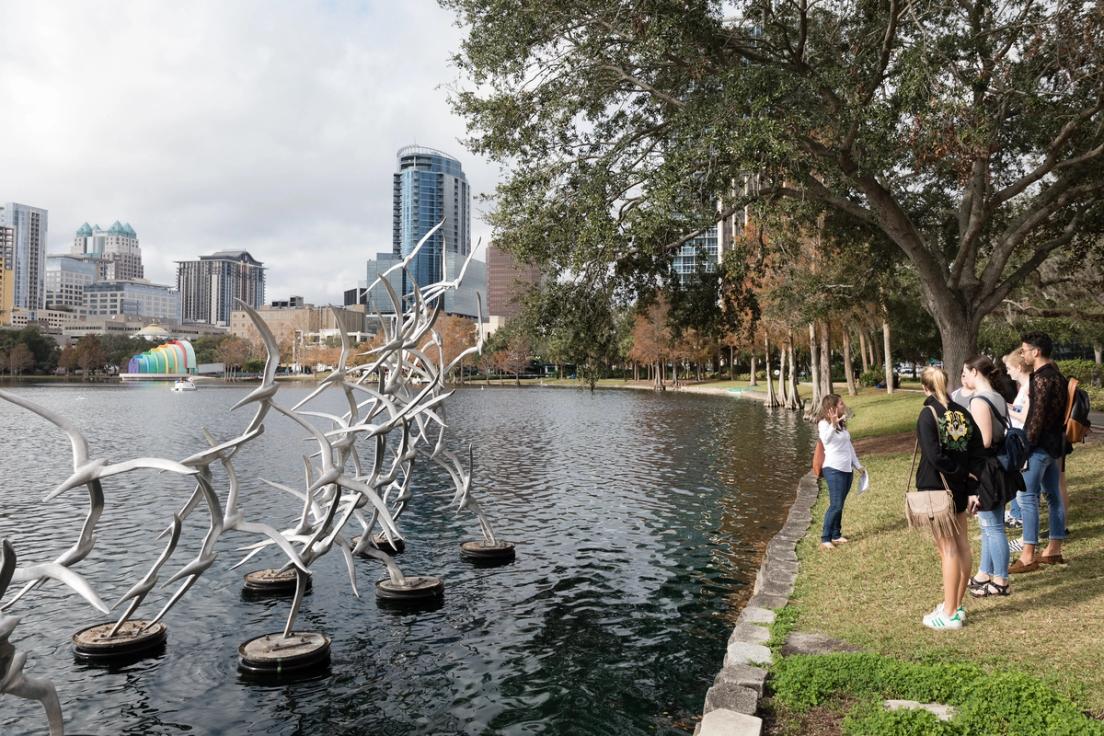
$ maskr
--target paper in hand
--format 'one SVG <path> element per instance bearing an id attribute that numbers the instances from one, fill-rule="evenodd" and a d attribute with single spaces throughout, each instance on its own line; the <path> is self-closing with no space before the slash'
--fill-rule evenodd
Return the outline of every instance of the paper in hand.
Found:
<path id="1" fill-rule="evenodd" d="M 868 490 L 870 485 L 870 476 L 869 471 L 864 470 L 861 476 L 860 481 L 858 492 L 860 494 Z"/>

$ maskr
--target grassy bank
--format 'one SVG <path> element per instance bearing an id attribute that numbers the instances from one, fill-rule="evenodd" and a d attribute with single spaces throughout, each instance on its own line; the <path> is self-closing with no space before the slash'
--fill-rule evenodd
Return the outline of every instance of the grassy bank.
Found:
<path id="1" fill-rule="evenodd" d="M 1100 635 L 1104 622 L 1104 442 L 1080 446 L 1068 461 L 1070 539 L 1064 552 L 1069 564 L 1014 577 L 1011 597 L 968 600 L 968 626 L 957 632 L 936 632 L 923 627 L 919 619 L 941 598 L 939 562 L 930 536 L 907 530 L 903 515 L 904 493 L 912 453 L 897 453 L 864 457 L 873 482 L 869 492 L 847 498 L 842 530 L 853 541 L 830 553 L 819 549 L 820 523 L 828 502 L 824 493 L 816 506 L 809 534 L 797 547 L 801 565 L 792 602 L 783 619 L 799 631 L 820 633 L 859 647 L 861 653 L 784 657 L 774 668 L 775 695 L 765 703 L 772 734 L 825 733 L 963 734 L 1104 733 L 1104 723 L 1081 712 L 1104 715 L 1104 644 Z M 920 403 L 916 393 L 867 395 L 847 399 L 856 412 L 851 427 L 858 438 L 911 431 Z M 873 704 L 881 698 L 936 700 L 959 705 L 960 715 L 946 725 L 925 714 L 885 715 Z M 979 529 L 971 520 L 969 533 L 977 562 Z"/>

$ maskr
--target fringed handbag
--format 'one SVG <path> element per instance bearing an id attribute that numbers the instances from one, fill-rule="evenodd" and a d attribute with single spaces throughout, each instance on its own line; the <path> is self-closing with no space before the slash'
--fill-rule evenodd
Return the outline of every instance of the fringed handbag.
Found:
<path id="1" fill-rule="evenodd" d="M 930 529 L 936 537 L 953 536 L 957 531 L 957 517 L 952 493 L 944 475 L 939 473 L 945 489 L 928 491 L 908 490 L 914 478 L 915 466 L 919 443 L 917 438 L 912 459 L 909 475 L 906 481 L 906 516 L 909 527 L 916 530 Z M 938 416 L 930 405 L 929 408 L 938 421 Z"/>

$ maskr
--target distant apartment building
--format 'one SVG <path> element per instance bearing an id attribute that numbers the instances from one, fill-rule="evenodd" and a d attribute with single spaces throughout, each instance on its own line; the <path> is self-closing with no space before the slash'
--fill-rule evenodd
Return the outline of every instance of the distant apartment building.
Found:
<path id="1" fill-rule="evenodd" d="M 270 305 L 257 308 L 258 313 L 283 349 L 292 352 L 293 348 L 324 343 L 330 338 L 339 338 L 338 324 L 342 325 L 354 343 L 367 339 L 368 333 L 366 329 L 365 314 L 362 310 L 306 304 L 301 297 L 293 297 L 289 300 L 275 301 Z M 230 334 L 258 343 L 261 338 L 252 321 L 244 310 L 237 309 L 231 313 Z"/>
<path id="2" fill-rule="evenodd" d="M 138 237 L 132 226 L 115 221 L 109 228 L 105 229 L 85 223 L 76 231 L 70 255 L 89 257 L 97 262 L 99 269 L 98 278 L 104 280 L 140 280 L 144 278 L 144 270 Z"/>
<path id="3" fill-rule="evenodd" d="M 12 269 L 15 234 L 14 228 L 0 225 L 0 326 L 10 325 L 12 321 L 12 315 L 14 308 L 14 273 Z"/>
<path id="4" fill-rule="evenodd" d="M 45 292 L 44 283 L 48 218 L 48 210 L 11 202 L 0 204 L 0 226 L 12 227 L 14 231 L 11 249 L 11 269 L 13 273 L 13 300 L 15 308 L 32 311 L 42 308 L 45 302 Z"/>
<path id="5" fill-rule="evenodd" d="M 99 270 L 97 261 L 86 256 L 56 255 L 47 255 L 44 284 L 46 293 L 45 302 L 47 309 L 78 309 L 84 307 L 84 296 L 85 288 L 97 281 Z"/>
<path id="6" fill-rule="evenodd" d="M 177 286 L 181 301 L 181 318 L 183 322 L 200 323 L 225 326 L 230 324 L 231 314 L 236 307 L 235 298 L 240 299 L 250 306 L 258 308 L 264 304 L 265 277 L 263 264 L 255 259 L 246 251 L 225 250 L 194 260 L 177 262 Z"/>
<path id="7" fill-rule="evenodd" d="M 721 246 L 723 230 L 721 226 L 714 226 L 685 242 L 676 253 L 673 262 L 673 268 L 674 272 L 683 284 L 690 283 L 699 272 L 714 272 L 718 268 L 722 253 Z"/>
<path id="8" fill-rule="evenodd" d="M 95 282 L 84 287 L 83 312 L 90 317 L 124 315 L 132 317 L 142 317 L 175 324 L 180 320 L 180 309 L 181 301 L 179 292 L 172 287 L 142 281 L 113 280 Z"/>
<path id="9" fill-rule="evenodd" d="M 434 149 L 418 146 L 407 146 L 397 152 L 397 170 L 393 177 L 393 255 L 408 256 L 422 237 L 443 220 L 446 224 L 429 239 L 411 264 L 409 275 L 421 286 L 442 280 L 444 265 L 443 253 L 448 252 L 464 257 L 471 251 L 470 187 L 459 161 L 450 155 Z M 404 293 L 409 293 L 412 287 L 405 283 Z"/>
<path id="10" fill-rule="evenodd" d="M 523 298 L 540 283 L 540 274 L 539 267 L 518 262 L 512 254 L 492 243 L 487 248 L 487 301 L 486 308 L 489 319 L 496 326 L 521 313 Z"/>

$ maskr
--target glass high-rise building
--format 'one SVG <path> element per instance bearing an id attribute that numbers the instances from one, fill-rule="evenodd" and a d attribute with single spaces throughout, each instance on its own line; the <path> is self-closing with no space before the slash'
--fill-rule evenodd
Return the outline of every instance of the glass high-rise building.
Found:
<path id="1" fill-rule="evenodd" d="M 408 146 L 397 151 L 398 167 L 393 180 L 393 254 L 407 256 L 423 236 L 443 219 L 446 223 L 423 247 L 409 269 L 412 277 L 422 286 L 457 275 L 444 272 L 469 254 L 471 249 L 470 188 L 466 177 L 458 160 L 438 150 L 419 146 Z M 411 286 L 404 283 L 404 292 L 409 293 Z"/>
<path id="2" fill-rule="evenodd" d="M 719 227 L 712 227 L 684 243 L 677 252 L 673 261 L 673 269 L 682 284 L 685 285 L 692 281 L 698 272 L 714 272 L 717 268 L 722 254 L 720 249 L 721 233 Z"/>
<path id="3" fill-rule="evenodd" d="M 10 246 L 11 262 L 8 266 L 13 273 L 14 308 L 31 311 L 42 309 L 46 300 L 44 284 L 48 219 L 47 210 L 17 203 L 9 202 L 0 205 L 0 224 L 14 229 L 14 243 Z"/>

